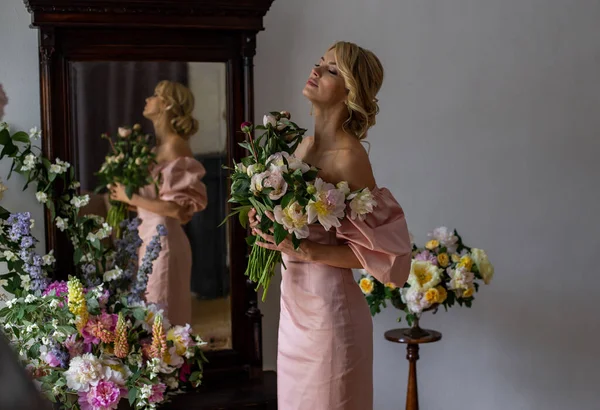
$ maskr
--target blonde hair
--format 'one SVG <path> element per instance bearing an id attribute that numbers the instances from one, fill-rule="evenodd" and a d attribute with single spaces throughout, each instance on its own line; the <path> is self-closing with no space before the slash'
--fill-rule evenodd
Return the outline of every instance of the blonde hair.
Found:
<path id="1" fill-rule="evenodd" d="M 376 96 L 381 87 L 384 76 L 384 72 L 381 62 L 374 53 L 350 42 L 337 42 L 329 48 L 334 51 L 337 68 L 345 83 L 348 94 L 346 103 L 348 107 L 349 116 L 343 125 L 343 130 L 355 136 L 360 140 L 366 138 L 367 130 L 377 122 L 375 118 L 379 111 L 378 101 Z"/>
<path id="2" fill-rule="evenodd" d="M 194 95 L 187 87 L 180 83 L 166 80 L 157 83 L 155 90 L 156 94 L 164 100 L 167 106 L 167 117 L 170 124 L 177 134 L 183 138 L 188 139 L 198 131 L 199 124 L 197 120 L 191 115 L 193 111 L 195 103 Z"/>

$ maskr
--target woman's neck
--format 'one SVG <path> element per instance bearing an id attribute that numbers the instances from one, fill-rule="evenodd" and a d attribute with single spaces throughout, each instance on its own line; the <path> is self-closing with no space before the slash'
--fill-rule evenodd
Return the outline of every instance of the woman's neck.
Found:
<path id="1" fill-rule="evenodd" d="M 348 117 L 348 112 L 345 105 L 341 105 L 336 107 L 326 108 L 316 108 L 314 111 L 315 121 L 314 144 L 321 149 L 329 149 L 335 146 L 339 138 L 344 134 L 342 126 Z"/>

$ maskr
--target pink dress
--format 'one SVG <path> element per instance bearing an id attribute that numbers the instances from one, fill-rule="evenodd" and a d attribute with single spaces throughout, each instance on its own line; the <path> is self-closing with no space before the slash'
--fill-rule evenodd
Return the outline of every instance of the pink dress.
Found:
<path id="1" fill-rule="evenodd" d="M 287 269 L 282 272 L 277 371 L 278 379 L 278 410 L 373 410 L 373 333 L 372 320 L 367 303 L 350 270 L 317 263 L 303 262 L 288 256 L 283 256 Z M 352 220 L 346 217 L 339 228 L 326 232 L 321 225 L 311 225 L 309 240 L 332 245 L 341 244 L 349 245 L 365 269 L 382 283 L 392 282 L 399 286 L 403 285 L 408 277 L 411 261 L 411 245 L 403 210 L 387 189 L 376 188 L 373 192 L 378 204 L 373 213 L 368 215 L 364 221 Z"/>
<path id="2" fill-rule="evenodd" d="M 139 233 L 143 243 L 139 255 L 140 264 L 145 251 L 146 247 L 157 233 L 156 229 L 157 225 L 162 224 L 167 228 L 167 235 L 162 241 L 162 250 L 153 265 L 153 271 L 149 277 L 146 294 L 146 301 L 158 304 L 166 310 L 169 321 L 175 325 L 184 325 L 191 322 L 192 309 L 191 304 L 191 291 L 190 287 L 192 259 L 190 243 L 182 227 L 181 222 L 176 219 L 159 215 L 148 211 L 142 208 L 138 208 L 138 215 L 142 221 L 139 227 Z M 158 194 L 158 198 L 164 201 L 173 201 L 184 208 L 184 222 L 189 221 L 194 213 L 202 210 L 206 207 L 207 199 L 206 187 L 202 181 L 205 171 L 201 163 L 190 157 L 180 157 L 174 160 L 156 165 L 151 172 L 155 176 L 161 175 L 160 186 Z M 140 190 L 140 195 L 149 198 L 157 198 L 155 185 L 149 185 Z"/>

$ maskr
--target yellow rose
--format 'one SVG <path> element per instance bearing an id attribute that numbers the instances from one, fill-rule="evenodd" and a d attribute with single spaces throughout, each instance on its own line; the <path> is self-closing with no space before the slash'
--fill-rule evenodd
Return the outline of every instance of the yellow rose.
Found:
<path id="1" fill-rule="evenodd" d="M 360 280 L 359 285 L 363 293 L 367 295 L 371 294 L 374 288 L 374 282 L 370 279 L 365 277 Z"/>
<path id="2" fill-rule="evenodd" d="M 425 245 L 428 250 L 433 250 L 440 246 L 440 242 L 434 239 L 429 241 Z"/>
<path id="3" fill-rule="evenodd" d="M 467 271 L 471 271 L 473 262 L 470 256 L 466 255 L 462 256 L 464 257 L 461 257 L 459 262 L 457 266 L 460 267 L 464 267 Z"/>
<path id="4" fill-rule="evenodd" d="M 452 262 L 455 263 L 456 263 L 460 261 L 460 256 L 457 254 L 455 253 L 451 255 Z"/>
<path id="5" fill-rule="evenodd" d="M 449 257 L 447 253 L 442 253 L 437 256 L 437 258 L 439 266 L 444 268 L 448 266 L 450 261 L 449 262 Z"/>
<path id="6" fill-rule="evenodd" d="M 445 288 L 441 286 L 436 287 L 436 288 L 438 292 L 438 296 L 437 303 L 443 303 L 447 298 L 447 292 Z"/>
<path id="7" fill-rule="evenodd" d="M 392 290 L 397 288 L 399 286 L 396 286 L 393 282 L 389 282 L 385 284 L 385 286 Z"/>
<path id="8" fill-rule="evenodd" d="M 438 302 L 439 296 L 439 292 L 437 288 L 432 288 L 428 290 L 427 291 L 424 296 L 425 299 L 428 304 L 431 305 Z"/>
<path id="9" fill-rule="evenodd" d="M 467 288 L 469 289 L 464 290 L 462 297 L 465 298 L 470 298 L 474 293 L 474 288 L 472 287 Z"/>

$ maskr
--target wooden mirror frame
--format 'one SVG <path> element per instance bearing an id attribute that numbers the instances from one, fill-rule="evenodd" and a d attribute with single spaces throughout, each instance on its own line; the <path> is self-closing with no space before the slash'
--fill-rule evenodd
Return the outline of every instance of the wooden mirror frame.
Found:
<path id="1" fill-rule="evenodd" d="M 248 154 L 237 143 L 244 138 L 238 130 L 240 123 L 254 117 L 253 66 L 257 32 L 263 30 L 262 20 L 274 0 L 23 0 L 32 17 L 31 27 L 39 30 L 40 76 L 43 154 L 53 160 L 57 157 L 75 164 L 69 92 L 70 77 L 69 63 L 73 61 L 148 61 L 225 62 L 227 69 L 227 91 L 228 157 L 229 163 Z M 224 381 L 258 379 L 262 378 L 262 344 L 261 313 L 257 306 L 257 296 L 253 285 L 244 275 L 248 248 L 245 241 L 246 231 L 237 222 L 228 225 L 230 239 L 232 349 L 207 353 L 208 363 L 205 369 L 205 384 L 214 385 Z M 45 219 L 47 249 L 54 249 L 57 261 L 57 270 L 64 276 L 71 270 L 73 250 L 65 235 L 58 231 L 46 212 Z"/>

